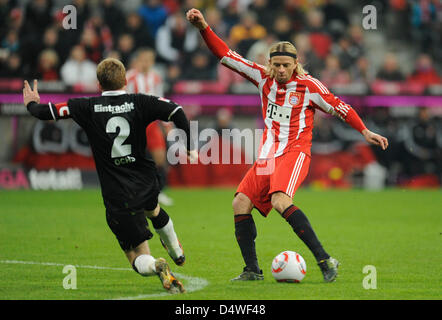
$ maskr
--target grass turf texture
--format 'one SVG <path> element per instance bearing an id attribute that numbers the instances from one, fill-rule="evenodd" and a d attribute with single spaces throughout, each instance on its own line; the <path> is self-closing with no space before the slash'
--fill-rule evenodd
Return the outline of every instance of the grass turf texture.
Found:
<path id="1" fill-rule="evenodd" d="M 149 299 L 241 300 L 354 299 L 442 299 L 441 251 L 442 221 L 441 211 L 442 199 L 440 190 L 430 191 L 388 190 L 380 192 L 346 191 L 317 191 L 302 189 L 296 193 L 295 202 L 306 214 L 327 251 L 341 262 L 338 280 L 333 283 L 325 283 L 312 255 L 283 219 L 273 210 L 266 220 L 254 210 L 254 217 L 258 232 L 257 253 L 265 277 L 265 281 L 233 283 L 228 281 L 242 272 L 243 262 L 235 239 L 231 205 L 233 189 L 201 189 L 181 190 L 168 190 L 169 195 L 175 200 L 175 205 L 166 209 L 173 219 L 175 228 L 184 247 L 187 259 L 186 265 L 180 268 L 174 265 L 162 247 L 156 234 L 149 242 L 154 257 L 164 256 L 171 264 L 172 270 L 183 275 L 207 279 L 208 285 L 201 290 L 180 295 L 166 295 L 157 277 L 144 278 L 130 270 L 108 270 L 77 268 L 77 290 L 63 289 L 63 265 L 88 265 L 119 268 L 131 268 L 106 223 L 100 192 L 95 190 L 60 192 L 14 191 L 0 191 L 0 260 L 50 262 L 61 264 L 56 266 L 0 263 L 0 299 L 108 299 L 149 295 Z M 298 251 L 307 262 L 307 275 L 301 284 L 275 283 L 270 268 L 273 257 L 283 250 Z M 377 273 L 377 289 L 365 290 L 362 285 L 364 277 L 363 267 L 367 265 L 375 265 Z"/>

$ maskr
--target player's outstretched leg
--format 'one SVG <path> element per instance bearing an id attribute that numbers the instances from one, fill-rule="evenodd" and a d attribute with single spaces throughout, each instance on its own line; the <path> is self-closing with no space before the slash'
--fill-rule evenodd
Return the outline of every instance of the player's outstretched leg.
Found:
<path id="1" fill-rule="evenodd" d="M 171 271 L 168 264 L 164 258 L 158 258 L 155 262 L 155 269 L 157 274 L 161 281 L 164 288 L 169 292 L 173 294 L 178 293 L 184 293 L 185 289 L 183 285 L 175 276 Z"/>
<path id="2" fill-rule="evenodd" d="M 293 205 L 291 205 L 281 213 L 282 217 L 290 224 L 294 231 L 307 246 L 313 254 L 317 261 L 325 282 L 331 282 L 335 280 L 338 274 L 337 270 L 339 263 L 337 260 L 329 256 L 322 246 L 311 225 L 305 214 L 297 207 Z"/>
<path id="3" fill-rule="evenodd" d="M 183 248 L 175 232 L 172 220 L 166 212 L 161 208 L 160 208 L 157 216 L 148 216 L 152 223 L 155 230 L 158 234 L 160 236 L 160 240 L 163 246 L 167 251 L 170 257 L 172 258 L 176 265 L 181 266 L 185 263 L 185 257 L 184 253 Z"/>
<path id="4" fill-rule="evenodd" d="M 183 285 L 170 270 L 169 266 L 164 258 L 155 259 L 152 255 L 145 253 L 137 255 L 133 260 L 132 266 L 135 271 L 141 275 L 146 277 L 156 275 L 158 276 L 164 288 L 170 293 L 184 293 L 185 290 Z M 128 253 L 128 258 L 132 258 L 136 254 L 135 251 L 132 253 Z M 147 248 L 147 240 L 145 246 Z"/>

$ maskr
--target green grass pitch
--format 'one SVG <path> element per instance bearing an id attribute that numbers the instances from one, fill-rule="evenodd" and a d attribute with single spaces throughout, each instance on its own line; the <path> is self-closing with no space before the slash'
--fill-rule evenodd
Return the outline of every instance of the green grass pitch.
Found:
<path id="1" fill-rule="evenodd" d="M 372 299 L 402 300 L 415 299 L 442 299 L 442 244 L 442 195 L 440 190 L 418 191 L 393 189 L 379 192 L 349 191 L 317 191 L 303 188 L 296 193 L 295 202 L 307 215 L 326 250 L 341 262 L 338 280 L 333 283 L 325 283 L 312 255 L 283 219 L 273 210 L 267 219 L 253 211 L 258 232 L 257 253 L 266 280 L 257 282 L 233 283 L 228 281 L 242 272 L 243 262 L 234 235 L 231 201 L 234 189 L 174 189 L 167 192 L 175 201 L 175 205 L 166 209 L 173 219 L 175 228 L 184 247 L 187 259 L 183 268 L 171 264 L 173 271 L 180 274 L 189 292 L 182 295 L 167 295 L 156 277 L 144 278 L 133 272 L 106 223 L 101 196 L 98 190 L 60 192 L 14 191 L 0 191 L 0 299 L 108 299 L 123 298 L 146 299 L 214 300 Z M 272 258 L 283 250 L 297 251 L 306 259 L 307 275 L 300 284 L 277 283 L 273 280 L 270 269 Z M 76 289 L 64 289 L 63 280 L 73 273 L 62 273 L 65 265 L 76 265 Z M 376 267 L 376 289 L 364 289 L 363 282 L 365 277 L 375 274 L 362 272 L 367 264 Z M 156 235 L 149 242 L 154 257 L 163 256 L 169 260 Z"/>

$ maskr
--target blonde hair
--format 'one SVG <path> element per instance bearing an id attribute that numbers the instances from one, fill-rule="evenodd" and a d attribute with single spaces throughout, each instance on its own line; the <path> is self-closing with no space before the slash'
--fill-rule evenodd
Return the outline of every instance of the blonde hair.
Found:
<path id="1" fill-rule="evenodd" d="M 291 43 L 287 41 L 282 41 L 274 44 L 270 47 L 269 51 L 269 55 L 275 52 L 285 52 L 297 55 L 297 50 L 295 46 Z M 297 63 L 294 71 L 298 75 L 305 75 L 308 73 L 307 72 L 300 63 L 299 64 L 297 57 L 296 59 L 294 58 L 295 62 Z M 270 63 L 268 63 L 266 68 L 267 72 L 266 71 L 267 74 L 270 78 L 274 78 L 275 76 L 273 69 L 271 67 Z"/>
<path id="2" fill-rule="evenodd" d="M 96 75 L 101 87 L 105 91 L 122 89 L 126 84 L 126 71 L 124 66 L 122 62 L 117 59 L 113 58 L 107 58 L 101 61 L 97 67 Z"/>

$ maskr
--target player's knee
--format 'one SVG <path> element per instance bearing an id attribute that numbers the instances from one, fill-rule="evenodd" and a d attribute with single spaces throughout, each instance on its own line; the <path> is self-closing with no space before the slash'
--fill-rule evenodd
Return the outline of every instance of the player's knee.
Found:
<path id="1" fill-rule="evenodd" d="M 288 207 L 293 204 L 293 202 L 291 198 L 286 194 L 282 192 L 279 192 L 272 194 L 271 200 L 271 204 L 274 209 L 280 213 L 284 212 L 284 210 Z"/>
<path id="2" fill-rule="evenodd" d="M 232 207 L 235 215 L 236 214 L 246 214 L 250 213 L 253 207 L 253 205 L 250 200 L 247 196 L 241 193 L 238 193 L 234 198 L 232 202 Z"/>
<path id="3" fill-rule="evenodd" d="M 160 212 L 160 208 L 159 203 L 154 210 L 145 210 L 144 213 L 146 217 L 151 218 L 158 216 L 159 212 Z"/>

